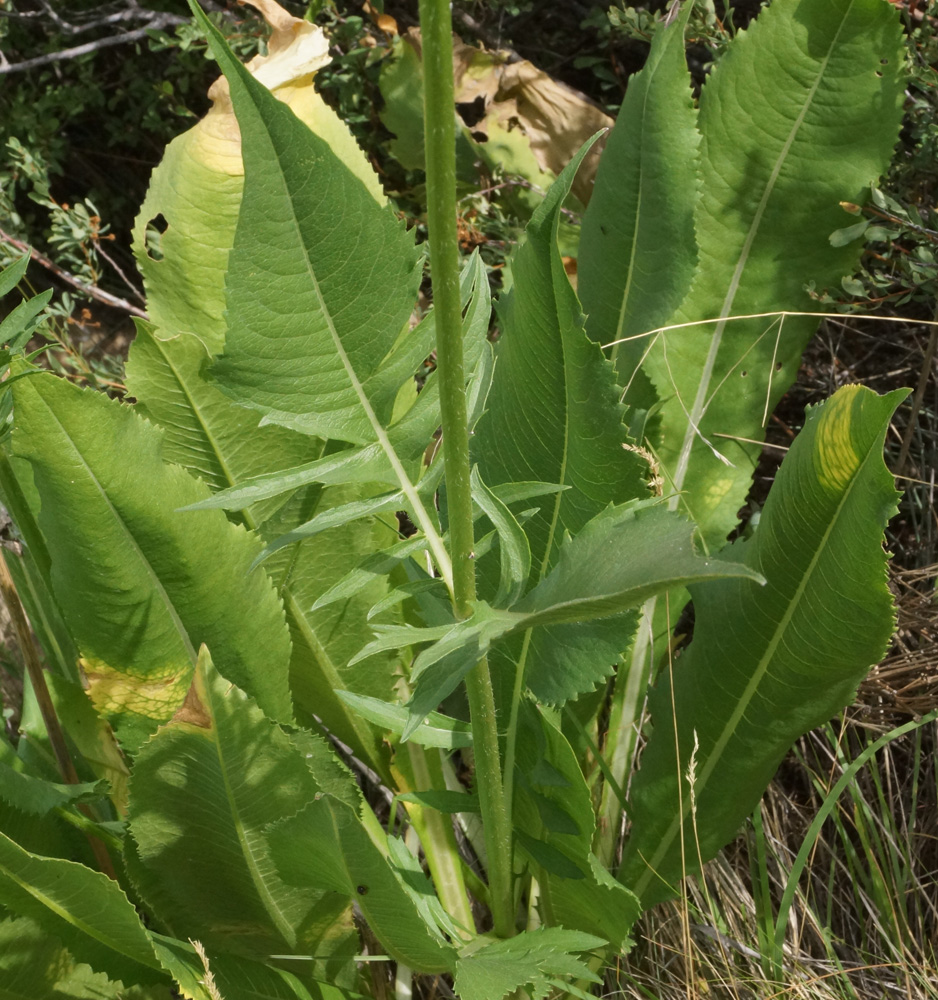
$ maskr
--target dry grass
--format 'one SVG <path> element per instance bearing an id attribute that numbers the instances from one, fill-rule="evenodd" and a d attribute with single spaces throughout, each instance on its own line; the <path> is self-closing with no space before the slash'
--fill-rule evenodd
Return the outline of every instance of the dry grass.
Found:
<path id="1" fill-rule="evenodd" d="M 854 716 L 860 721 L 886 728 L 905 718 L 922 716 L 938 705 L 938 604 L 935 587 L 938 576 L 938 563 L 920 568 L 896 569 L 891 575 L 891 586 L 897 603 L 897 630 L 891 650 L 883 661 L 875 667 L 860 688 Z"/>
<path id="2" fill-rule="evenodd" d="M 766 853 L 761 856 L 756 832 L 751 828 L 706 869 L 704 882 L 690 881 L 685 899 L 659 906 L 645 916 L 637 929 L 637 947 L 624 958 L 606 995 L 660 998 L 709 997 L 748 1000 L 901 997 L 911 1000 L 938 999 L 938 785 L 934 762 L 938 730 L 935 723 L 888 745 L 859 775 L 823 827 L 801 878 L 785 934 L 780 973 L 772 964 L 771 931 L 793 861 L 828 790 L 855 749 L 865 741 L 864 730 L 849 722 L 841 732 L 815 732 L 805 737 L 765 796 L 760 813 Z"/>

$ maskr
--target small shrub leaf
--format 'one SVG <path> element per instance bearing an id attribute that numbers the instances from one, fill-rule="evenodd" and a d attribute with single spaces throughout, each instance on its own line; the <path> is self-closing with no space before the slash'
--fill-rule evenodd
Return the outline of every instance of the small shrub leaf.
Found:
<path id="1" fill-rule="evenodd" d="M 459 958 L 454 986 L 461 1000 L 498 1000 L 523 987 L 531 997 L 547 997 L 558 979 L 583 980 L 597 983 L 601 981 L 578 955 L 600 948 L 607 943 L 602 939 L 586 933 L 554 927 L 528 931 L 509 939 L 496 941 Z"/>

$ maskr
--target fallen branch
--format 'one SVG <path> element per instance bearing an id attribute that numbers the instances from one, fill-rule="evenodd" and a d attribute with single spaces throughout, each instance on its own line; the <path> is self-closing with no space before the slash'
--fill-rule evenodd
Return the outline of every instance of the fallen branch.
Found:
<path id="1" fill-rule="evenodd" d="M 151 19 L 156 12 L 140 8 L 136 0 L 130 0 L 129 5 L 126 9 L 98 17 L 79 24 L 74 24 L 63 19 L 48 0 L 40 0 L 41 5 L 47 17 L 51 19 L 60 33 L 74 35 L 96 29 L 103 26 L 130 20 Z M 40 14 L 43 12 L 28 12 L 32 14 Z"/>
<path id="2" fill-rule="evenodd" d="M 143 319 L 149 319 L 148 314 L 126 300 L 99 289 L 95 286 L 86 284 L 39 252 L 0 229 L 0 240 L 22 252 L 28 252 L 31 258 L 51 272 L 58 278 L 83 293 L 96 300 L 114 308 L 120 309 Z"/>
<path id="3" fill-rule="evenodd" d="M 8 74 L 30 70 L 57 62 L 70 60 L 107 47 L 134 42 L 146 38 L 148 32 L 171 26 L 187 23 L 187 19 L 174 14 L 161 13 L 154 16 L 144 27 L 120 34 L 107 36 L 85 44 L 49 53 L 16 63 L 9 63 L 4 59 L 0 60 L 0 74 Z"/>

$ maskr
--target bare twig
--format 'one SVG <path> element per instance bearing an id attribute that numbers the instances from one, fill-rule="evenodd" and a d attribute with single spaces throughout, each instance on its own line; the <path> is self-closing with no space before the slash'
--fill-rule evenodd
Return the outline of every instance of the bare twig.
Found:
<path id="1" fill-rule="evenodd" d="M 125 9 L 77 24 L 69 22 L 62 18 L 48 0 L 40 0 L 46 15 L 53 21 L 60 32 L 73 35 L 98 28 L 106 25 L 128 20 L 150 19 L 155 15 L 153 11 L 141 9 L 135 0 L 129 0 L 128 5 Z"/>
<path id="2" fill-rule="evenodd" d="M 143 294 L 131 280 L 117 262 L 104 250 L 100 239 L 96 241 L 96 250 L 114 270 L 129 289 L 137 300 L 145 304 L 145 298 Z"/>
<path id="3" fill-rule="evenodd" d="M 0 69 L 0 74 L 7 74 L 29 70 L 57 62 L 70 60 L 106 47 L 135 42 L 146 38 L 148 32 L 166 27 L 187 23 L 187 19 L 175 14 L 160 13 L 154 15 L 144 27 L 116 35 L 106 36 L 91 42 L 39 56 L 16 63 L 9 63 L 4 59 Z"/>
<path id="4" fill-rule="evenodd" d="M 58 278 L 85 294 L 111 307 L 120 309 L 143 319 L 149 319 L 148 314 L 124 299 L 120 298 L 91 285 L 86 284 L 39 252 L 0 229 L 0 240 L 23 252 L 28 252 L 31 258 L 49 270 Z"/>

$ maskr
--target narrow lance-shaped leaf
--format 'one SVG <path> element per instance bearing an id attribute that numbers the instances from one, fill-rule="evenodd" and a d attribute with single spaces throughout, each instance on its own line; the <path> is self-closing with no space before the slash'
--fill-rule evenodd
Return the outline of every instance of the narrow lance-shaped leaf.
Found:
<path id="1" fill-rule="evenodd" d="M 473 442 L 473 456 L 484 482 L 491 488 L 522 480 L 556 483 L 567 488 L 540 506 L 524 527 L 530 546 L 530 585 L 536 584 L 555 563 L 565 532 L 576 534 L 589 519 L 608 507 L 646 494 L 638 458 L 622 447 L 627 439 L 612 365 L 585 333 L 583 313 L 564 269 L 556 243 L 562 203 L 588 149 L 586 145 L 561 174 L 528 224 L 525 240 L 512 259 L 513 288 L 498 306 L 502 329 L 492 387 Z M 559 702 L 590 690 L 610 672 L 616 657 L 596 660 L 580 643 L 577 626 L 568 627 L 558 644 L 545 629 L 529 644 L 527 660 L 516 668 L 512 661 L 521 654 L 520 642 L 493 663 L 503 699 L 510 699 L 515 669 L 527 670 L 527 682 L 537 695 Z M 499 574 L 482 560 L 479 565 L 482 595 L 494 598 Z M 612 645 L 626 645 L 632 626 L 619 630 Z M 563 663 L 543 651 L 562 646 L 568 651 Z"/>
<path id="2" fill-rule="evenodd" d="M 756 570 L 734 562 L 702 558 L 696 553 L 692 540 L 693 526 L 679 515 L 647 502 L 604 510 L 561 548 L 557 563 L 541 583 L 510 609 L 493 609 L 485 601 L 477 601 L 472 617 L 452 625 L 421 629 L 408 626 L 383 628 L 374 642 L 359 654 L 423 642 L 432 643 L 418 655 L 413 666 L 414 694 L 408 706 L 412 715 L 402 737 L 406 739 L 441 700 L 450 694 L 491 645 L 506 637 L 535 627 L 549 635 L 553 631 L 543 626 L 586 626 L 595 621 L 594 632 L 585 635 L 603 638 L 604 623 L 638 605 L 654 594 L 693 582 L 729 576 L 746 578 L 749 587 L 762 579 Z M 553 660 L 552 665 L 564 662 L 573 675 L 565 684 L 580 690 L 589 690 L 598 671 L 609 666 L 589 661 L 596 648 L 594 641 L 585 641 L 567 661 Z M 624 628 L 620 617 L 615 628 Z"/>
<path id="3" fill-rule="evenodd" d="M 627 403 L 647 410 L 657 399 L 640 363 L 649 341 L 639 336 L 664 324 L 687 294 L 696 262 L 694 211 L 698 193 L 698 151 L 699 139 L 684 46 L 684 31 L 695 1 L 686 0 L 682 15 L 675 23 L 657 28 L 645 68 L 630 78 L 625 97 L 601 158 L 593 193 L 583 219 L 578 266 L 578 293 L 587 317 L 587 333 L 600 344 L 609 344 L 619 383 L 628 388 Z"/>
<path id="4" fill-rule="evenodd" d="M 868 668 L 883 654 L 894 624 L 893 601 L 887 588 L 882 533 L 898 497 L 882 458 L 883 439 L 892 413 L 906 392 L 902 389 L 883 397 L 853 384 L 809 412 L 806 425 L 788 453 L 772 489 L 753 540 L 734 544 L 727 555 L 765 575 L 767 586 L 755 589 L 744 581 L 724 580 L 692 588 L 696 615 L 694 641 L 675 664 L 673 692 L 666 671 L 650 701 L 654 730 L 643 755 L 629 808 L 633 824 L 622 865 L 622 879 L 647 905 L 673 893 L 681 875 L 681 837 L 690 869 L 695 866 L 698 845 L 704 862 L 729 840 L 756 803 L 788 748 L 801 734 L 829 719 L 849 702 Z M 679 779 L 683 803 L 683 825 L 679 804 Z"/>
<path id="5" fill-rule="evenodd" d="M 735 320 L 740 316 L 784 310 L 803 311 L 821 308 L 804 289 L 811 282 L 820 290 L 835 286 L 858 265 L 859 242 L 833 249 L 828 236 L 845 224 L 841 201 L 863 203 L 871 185 L 888 167 L 900 122 L 904 88 L 902 39 L 896 11 L 883 0 L 780 0 L 763 9 L 753 25 L 738 34 L 705 85 L 700 104 L 702 190 L 696 218 L 699 263 L 691 290 L 670 323 L 704 323 L 658 334 L 645 365 L 663 402 L 656 451 L 676 499 L 689 510 L 710 545 L 721 547 L 745 499 L 759 450 L 764 418 L 795 378 L 802 350 L 817 326 L 811 318 Z"/>
<path id="6" fill-rule="evenodd" d="M 529 543 L 523 529 L 509 509 L 482 481 L 478 468 L 474 467 L 471 474 L 472 499 L 489 518 L 498 533 L 501 567 L 499 588 L 494 601 L 494 605 L 510 607 L 521 597 L 528 580 L 531 567 L 531 556 Z"/>
<path id="7" fill-rule="evenodd" d="M 204 497 L 208 490 L 179 467 L 164 464 L 160 457 L 161 434 L 130 407 L 47 374 L 36 374 L 15 384 L 15 453 L 31 462 L 42 505 L 39 524 L 54 556 L 50 573 L 55 595 L 83 656 L 92 699 L 113 721 L 130 747 L 172 714 L 185 697 L 200 643 L 210 641 L 229 676 L 251 693 L 271 716 L 287 722 L 293 715 L 286 675 L 291 649 L 280 602 L 264 572 L 248 570 L 259 551 L 258 542 L 215 510 L 180 516 L 175 509 Z"/>
<path id="8" fill-rule="evenodd" d="M 666 510 L 657 502 L 644 502 L 606 510 L 591 520 L 581 532 L 562 547 L 555 568 L 511 610 L 523 618 L 525 627 L 583 621 L 606 617 L 636 606 L 655 593 L 694 582 L 722 577 L 742 577 L 761 582 L 759 571 L 728 561 L 698 556 L 692 543 L 693 526 L 681 517 Z"/>
<path id="9" fill-rule="evenodd" d="M 431 711 L 426 720 L 409 736 L 412 742 L 428 747 L 437 747 L 451 750 L 472 745 L 470 726 L 466 723 Z M 408 720 L 408 711 L 399 705 L 389 704 L 372 697 L 357 695 L 347 692 L 338 692 L 341 700 L 384 731 L 399 737 L 403 732 Z"/>
<path id="10" fill-rule="evenodd" d="M 512 260 L 513 289 L 499 304 L 502 333 L 497 345 L 495 377 L 472 446 L 483 481 L 492 489 L 506 483 L 530 480 L 566 486 L 526 524 L 532 559 L 532 583 L 541 578 L 555 559 L 565 531 L 575 534 L 587 521 L 611 503 L 623 503 L 645 493 L 638 460 L 621 446 L 627 439 L 612 367 L 585 334 L 583 314 L 565 271 L 556 243 L 561 207 L 577 169 L 589 149 L 588 143 L 562 172 L 527 227 L 525 240 Z"/>

